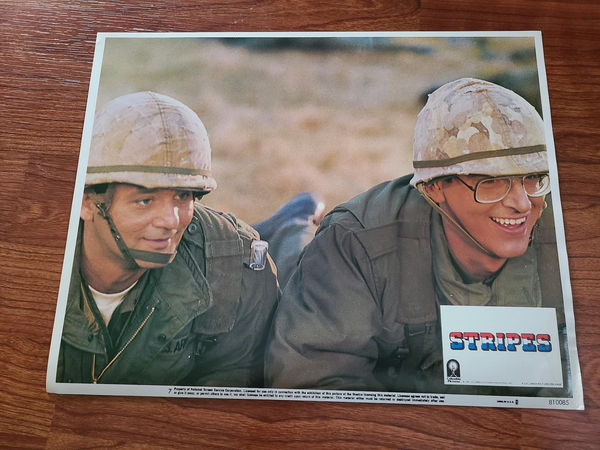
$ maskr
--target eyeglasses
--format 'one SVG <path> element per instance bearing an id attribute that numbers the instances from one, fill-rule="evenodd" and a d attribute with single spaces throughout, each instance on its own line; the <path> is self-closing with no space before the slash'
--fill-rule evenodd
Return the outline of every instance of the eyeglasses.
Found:
<path id="1" fill-rule="evenodd" d="M 492 177 L 484 178 L 478 181 L 474 187 L 471 186 L 458 176 L 455 176 L 460 182 L 473 191 L 475 202 L 484 204 L 497 202 L 503 200 L 509 193 L 512 187 L 513 179 L 520 179 L 523 187 L 528 196 L 533 197 L 539 197 L 547 194 L 550 190 L 550 179 L 546 172 L 541 174 L 529 174 L 522 176 L 514 176 Z"/>

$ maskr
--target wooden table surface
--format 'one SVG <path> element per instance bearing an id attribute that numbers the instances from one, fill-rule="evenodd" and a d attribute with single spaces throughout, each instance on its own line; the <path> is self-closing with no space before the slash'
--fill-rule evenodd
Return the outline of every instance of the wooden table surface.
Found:
<path id="1" fill-rule="evenodd" d="M 362 0 L 342 2 L 297 0 L 281 1 L 207 1 L 1 0 L 0 11 L 0 445 L 24 447 L 152 446 L 249 447 L 405 447 L 600 448 L 600 377 L 598 292 L 600 288 L 600 137 L 598 113 L 600 109 L 600 3 L 596 0 L 453 0 Z M 586 410 L 575 411 L 264 401 L 63 396 L 46 394 L 45 375 L 85 110 L 96 31 L 360 31 L 542 30 L 560 181 Z"/>

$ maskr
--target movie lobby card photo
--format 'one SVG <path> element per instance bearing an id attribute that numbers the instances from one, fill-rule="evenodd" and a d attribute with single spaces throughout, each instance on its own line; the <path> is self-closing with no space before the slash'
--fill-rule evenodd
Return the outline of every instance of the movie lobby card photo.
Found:
<path id="1" fill-rule="evenodd" d="M 560 197 L 541 32 L 234 33 L 100 33 L 97 39 L 47 374 L 48 393 L 73 394 L 355 402 L 565 409 L 584 409 L 583 396 Z"/>

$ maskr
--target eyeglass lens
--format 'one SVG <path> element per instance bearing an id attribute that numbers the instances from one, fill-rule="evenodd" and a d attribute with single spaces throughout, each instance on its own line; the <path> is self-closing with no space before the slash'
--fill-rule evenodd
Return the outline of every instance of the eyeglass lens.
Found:
<path id="1" fill-rule="evenodd" d="M 497 201 L 505 197 L 510 190 L 512 177 L 496 177 L 482 180 L 476 186 L 476 197 L 478 201 L 489 202 Z M 549 176 L 545 174 L 533 174 L 522 177 L 522 184 L 524 189 L 528 195 L 534 197 L 543 195 L 548 192 L 549 184 Z"/>

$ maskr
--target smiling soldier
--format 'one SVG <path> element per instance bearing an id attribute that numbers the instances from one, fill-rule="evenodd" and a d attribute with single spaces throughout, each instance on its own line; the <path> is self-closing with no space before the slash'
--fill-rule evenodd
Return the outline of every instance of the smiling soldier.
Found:
<path id="1" fill-rule="evenodd" d="M 58 382 L 190 385 L 258 386 L 263 384 L 264 342 L 278 293 L 277 281 L 272 264 L 265 252 L 251 253 L 258 236 L 255 231 L 233 217 L 202 206 L 198 200 L 217 186 L 210 172 L 210 146 L 204 125 L 192 110 L 170 97 L 149 92 L 141 92 L 120 97 L 110 102 L 95 117 L 84 196 L 81 209 L 81 221 L 64 325 L 57 374 Z"/>
<path id="2" fill-rule="evenodd" d="M 439 316 L 439 305 L 538 306 L 562 307 L 551 207 L 545 210 L 550 190 L 543 121 L 533 107 L 512 91 L 477 79 L 460 79 L 442 86 L 430 96 L 417 121 L 414 140 L 414 174 L 383 183 L 335 208 L 323 221 L 314 241 L 307 247 L 297 269 L 286 288 L 276 314 L 266 362 L 268 385 L 280 387 L 387 390 L 417 392 L 458 392 L 465 387 L 444 385 Z M 469 393 L 481 388 L 466 387 Z"/>

